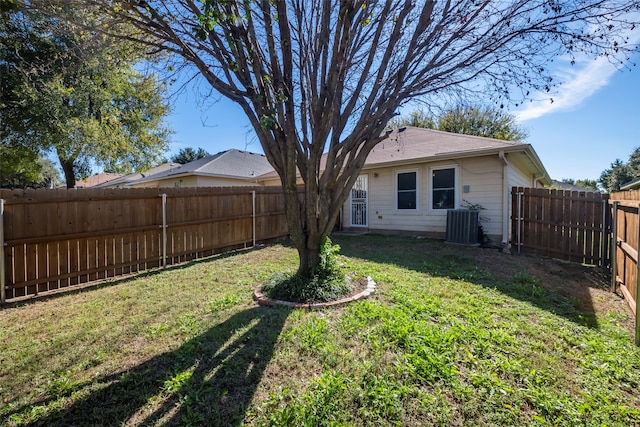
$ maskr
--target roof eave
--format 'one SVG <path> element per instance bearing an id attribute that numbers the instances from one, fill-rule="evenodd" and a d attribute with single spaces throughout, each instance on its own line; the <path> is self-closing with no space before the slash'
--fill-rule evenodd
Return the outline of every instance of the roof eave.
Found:
<path id="1" fill-rule="evenodd" d="M 513 152 L 522 151 L 525 146 L 531 146 L 528 144 L 519 144 L 515 146 L 494 147 L 483 149 L 475 150 L 455 151 L 436 154 L 431 156 L 417 157 L 409 159 L 396 160 L 371 164 L 365 163 L 363 170 L 368 169 L 372 169 L 380 167 L 399 166 L 418 163 L 430 162 L 454 159 L 467 158 L 492 155 L 496 155 L 501 152 Z"/>
<path id="2" fill-rule="evenodd" d="M 153 175 L 134 182 L 137 183 L 155 181 L 167 180 L 186 177 L 193 176 L 213 177 L 220 178 L 224 178 L 244 180 L 252 180 L 257 178 L 257 176 L 253 177 L 253 176 L 246 177 L 244 176 L 230 175 L 201 172 L 187 171 L 189 172 L 184 172 L 157 177 L 153 176 Z"/>

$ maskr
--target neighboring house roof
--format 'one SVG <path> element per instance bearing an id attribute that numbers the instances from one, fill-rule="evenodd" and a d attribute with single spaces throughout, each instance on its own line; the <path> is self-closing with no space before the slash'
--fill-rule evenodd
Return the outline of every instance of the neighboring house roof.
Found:
<path id="1" fill-rule="evenodd" d="M 640 179 L 636 179 L 632 181 L 625 184 L 620 187 L 620 190 L 626 191 L 640 189 Z"/>
<path id="2" fill-rule="evenodd" d="M 582 187 L 572 184 L 556 180 L 552 180 L 552 186 L 560 190 L 578 191 L 585 192 L 600 192 L 590 188 Z"/>
<path id="3" fill-rule="evenodd" d="M 96 187 L 100 184 L 116 179 L 124 175 L 121 174 L 107 173 L 101 173 L 89 177 L 84 180 L 76 181 L 75 188 L 87 188 Z"/>
<path id="4" fill-rule="evenodd" d="M 551 179 L 535 151 L 531 145 L 518 142 L 446 132 L 423 128 L 413 127 L 404 127 L 387 132 L 388 138 L 379 143 L 370 153 L 366 161 L 363 169 L 404 164 L 489 155 L 497 155 L 501 153 L 521 153 L 529 162 L 531 169 L 536 172 L 539 181 L 546 185 L 551 185 Z M 275 172 L 270 172 L 259 178 L 271 178 L 275 176 Z M 326 156 L 322 156 L 321 167 L 324 168 Z"/>
<path id="5" fill-rule="evenodd" d="M 168 170 L 148 176 L 136 181 L 136 184 L 151 181 L 155 181 L 195 175 L 204 176 L 246 179 L 252 179 L 273 169 L 264 155 L 241 150 L 231 149 L 209 156 L 194 161 L 183 165 L 179 165 Z"/>
<path id="6" fill-rule="evenodd" d="M 97 185 L 94 187 L 99 188 L 121 186 L 126 186 L 131 183 L 135 182 L 143 178 L 175 168 L 181 165 L 178 163 L 166 163 L 147 170 L 141 173 L 133 173 L 122 176 Z"/>

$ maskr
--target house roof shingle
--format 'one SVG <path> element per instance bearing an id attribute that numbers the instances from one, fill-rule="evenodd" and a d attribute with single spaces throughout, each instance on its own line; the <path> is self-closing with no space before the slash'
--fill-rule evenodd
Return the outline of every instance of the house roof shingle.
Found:
<path id="1" fill-rule="evenodd" d="M 248 179 L 253 178 L 273 170 L 271 166 L 264 155 L 235 149 L 231 149 L 209 156 L 205 157 L 183 165 L 179 165 L 175 167 L 165 171 L 144 177 L 136 182 L 154 181 L 165 178 L 188 175 L 197 175 L 240 178 Z"/>
<path id="2" fill-rule="evenodd" d="M 113 180 L 119 178 L 123 176 L 122 174 L 108 173 L 100 173 L 89 177 L 83 180 L 76 181 L 75 188 L 91 188 L 99 186 L 99 185 Z"/>
<path id="3" fill-rule="evenodd" d="M 181 165 L 178 163 L 165 163 L 158 166 L 149 169 L 141 173 L 133 173 L 122 176 L 105 182 L 95 186 L 97 188 L 111 187 L 115 185 L 125 185 L 139 180 L 148 176 L 169 170 L 176 167 Z"/>
<path id="4" fill-rule="evenodd" d="M 483 151 L 498 151 L 502 149 L 525 148 L 526 144 L 512 141 L 506 141 L 482 137 L 452 133 L 417 127 L 404 127 L 389 132 L 388 137 L 374 148 L 367 158 L 365 165 L 371 165 L 392 162 L 413 160 L 447 156 L 458 156 L 466 153 L 473 154 Z"/>

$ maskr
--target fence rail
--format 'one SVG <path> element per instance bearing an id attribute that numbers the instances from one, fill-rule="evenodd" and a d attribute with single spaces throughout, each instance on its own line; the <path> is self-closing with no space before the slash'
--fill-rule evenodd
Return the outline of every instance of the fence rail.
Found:
<path id="1" fill-rule="evenodd" d="M 94 281 L 186 261 L 234 248 L 251 246 L 258 242 L 282 237 L 288 235 L 284 207 L 284 197 L 281 189 L 265 187 L 237 187 L 227 188 L 33 190 L 0 190 L 0 276 L 3 302 L 17 298 L 70 287 Z"/>

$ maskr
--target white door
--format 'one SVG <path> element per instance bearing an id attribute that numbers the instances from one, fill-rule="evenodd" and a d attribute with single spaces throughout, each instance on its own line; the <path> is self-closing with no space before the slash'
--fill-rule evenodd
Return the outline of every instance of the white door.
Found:
<path id="1" fill-rule="evenodd" d="M 368 175 L 360 175 L 356 181 L 351 191 L 351 227 L 368 227 L 367 205 L 368 201 L 367 197 L 368 189 Z"/>

